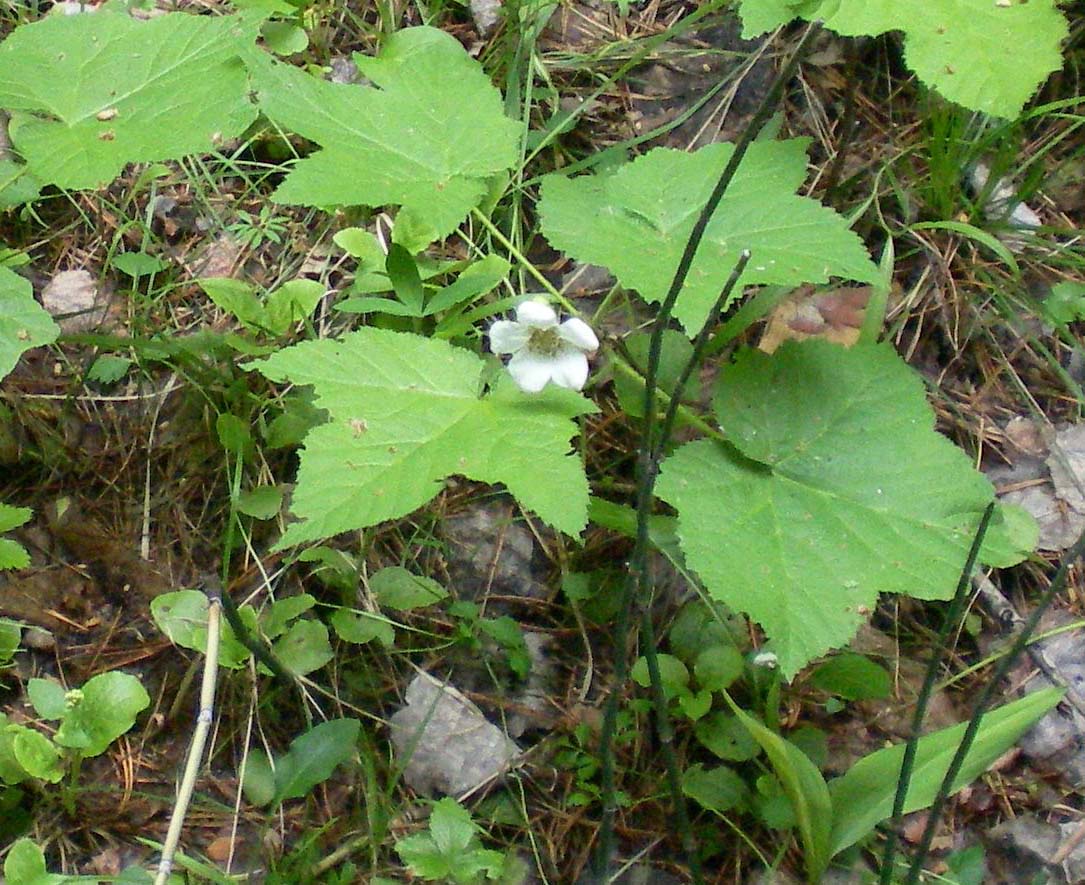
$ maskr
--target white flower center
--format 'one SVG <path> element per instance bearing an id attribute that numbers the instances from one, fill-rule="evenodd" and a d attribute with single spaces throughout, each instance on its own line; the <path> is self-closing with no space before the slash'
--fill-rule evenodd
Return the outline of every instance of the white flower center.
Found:
<path id="1" fill-rule="evenodd" d="M 554 357 L 561 351 L 563 342 L 557 328 L 535 328 L 531 331 L 527 346 L 531 352 L 545 357 Z"/>

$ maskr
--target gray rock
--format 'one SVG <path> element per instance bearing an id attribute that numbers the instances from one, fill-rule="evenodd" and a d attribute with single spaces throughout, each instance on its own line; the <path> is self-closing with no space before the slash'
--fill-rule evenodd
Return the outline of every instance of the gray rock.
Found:
<path id="1" fill-rule="evenodd" d="M 391 738 L 401 762 L 405 759 L 404 781 L 418 792 L 430 795 L 439 793 L 458 797 L 472 792 L 504 774 L 521 751 L 499 728 L 487 720 L 476 706 L 453 687 L 425 673 L 419 673 L 408 686 L 405 696 L 407 704 L 390 718 Z"/>
<path id="2" fill-rule="evenodd" d="M 518 518 L 518 512 L 510 501 L 498 500 L 475 505 L 463 512 L 446 518 L 441 529 L 448 548 L 445 565 L 452 588 L 459 598 L 479 601 L 491 595 L 547 599 L 552 592 L 541 579 L 545 576 L 545 565 L 535 565 L 536 544 L 534 536 Z"/>
<path id="3" fill-rule="evenodd" d="M 1085 846 L 1079 846 L 1062 864 L 1055 866 L 1050 864 L 1064 838 L 1064 834 L 1058 825 L 1044 822 L 1032 816 L 1022 816 L 1001 824 L 990 831 L 986 837 L 989 872 L 988 882 L 994 885 L 1016 885 L 1033 881 L 1033 877 L 1047 875 L 1047 883 L 1077 883 L 1085 881 Z"/>

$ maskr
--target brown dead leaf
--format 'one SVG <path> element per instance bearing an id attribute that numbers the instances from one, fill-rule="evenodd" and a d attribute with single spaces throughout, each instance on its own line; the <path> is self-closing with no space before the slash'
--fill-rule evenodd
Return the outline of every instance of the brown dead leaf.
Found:
<path id="1" fill-rule="evenodd" d="M 1042 429 L 1037 422 L 1023 416 L 1018 416 L 1008 421 L 1004 429 L 1005 438 L 1017 451 L 1023 454 L 1039 458 L 1047 457 L 1048 448 Z"/>
<path id="2" fill-rule="evenodd" d="M 758 346 L 763 352 L 772 353 L 785 341 L 792 340 L 802 341 L 814 336 L 849 348 L 858 341 L 871 293 L 871 287 L 843 287 L 817 292 L 810 286 L 803 286 L 778 305 L 770 316 L 768 324 Z"/>
<path id="3" fill-rule="evenodd" d="M 232 855 L 234 846 L 233 839 L 228 835 L 223 835 L 212 840 L 206 847 L 205 852 L 209 859 L 218 863 L 225 863 Z"/>

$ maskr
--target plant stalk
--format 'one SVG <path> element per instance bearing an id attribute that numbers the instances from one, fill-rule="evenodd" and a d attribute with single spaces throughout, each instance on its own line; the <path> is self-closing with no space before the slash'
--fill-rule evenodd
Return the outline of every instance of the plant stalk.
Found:
<path id="1" fill-rule="evenodd" d="M 169 877 L 186 815 L 190 803 L 213 717 L 218 667 L 218 658 L 220 635 L 221 592 L 219 588 L 208 591 L 207 645 L 197 721 L 177 797 L 164 843 L 154 885 L 166 885 Z"/>
<path id="2" fill-rule="evenodd" d="M 609 866 L 614 842 L 615 793 L 613 740 L 616 727 L 618 703 L 628 676 L 628 657 L 624 643 L 628 634 L 634 600 L 645 598 L 647 585 L 646 565 L 649 546 L 649 519 L 653 506 L 658 463 L 666 439 L 657 439 L 655 400 L 663 334 L 710 221 L 732 181 L 753 140 L 767 121 L 820 25 L 812 22 L 806 28 L 792 56 L 781 70 L 737 143 L 713 190 L 698 216 L 686 244 L 667 293 L 659 308 L 653 327 L 645 376 L 644 415 L 637 469 L 637 532 L 624 584 L 616 625 L 616 648 L 613 682 L 606 703 L 600 742 L 600 755 L 603 807 L 595 863 L 596 876 L 602 881 Z"/>
<path id="3" fill-rule="evenodd" d="M 879 885 L 890 885 L 900 823 L 906 800 L 927 707 L 948 649 L 949 636 L 959 621 L 963 611 L 973 570 L 996 504 L 992 501 L 984 510 L 953 597 L 938 634 L 935 646 L 928 664 L 914 712 L 911 730 L 902 761 L 888 834 L 880 870 Z"/>
<path id="4" fill-rule="evenodd" d="M 1085 553 L 1085 531 L 1063 556 L 1055 576 L 1008 651 L 999 662 L 976 702 L 961 742 L 948 768 L 937 795 L 928 812 L 928 819 L 918 847 L 910 865 L 905 885 L 917 885 L 945 804 L 951 792 L 953 783 L 960 771 L 976 737 L 983 717 L 994 694 L 1009 671 L 1025 650 L 1043 615 L 1059 593 L 1065 588 L 1071 566 Z"/>

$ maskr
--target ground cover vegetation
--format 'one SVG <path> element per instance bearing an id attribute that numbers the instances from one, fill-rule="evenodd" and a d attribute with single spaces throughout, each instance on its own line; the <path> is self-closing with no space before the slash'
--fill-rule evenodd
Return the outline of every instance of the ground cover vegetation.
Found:
<path id="1" fill-rule="evenodd" d="M 1080 11 L 1054 0 L 759 0 L 688 2 L 335 3 L 312 0 L 111 3 L 6 3 L 0 10 L 0 818 L 5 881 L 532 882 L 685 881 L 1026 882 L 1000 876 L 997 827 L 1020 818 L 1075 830 L 1085 775 L 1056 755 L 1081 739 L 1079 682 L 1077 637 L 1084 497 L 1077 464 L 1085 287 Z M 1028 877 L 1072 876 L 1074 834 L 1036 857 Z M 1043 752 L 1023 741 L 1037 723 L 1064 736 Z"/>

